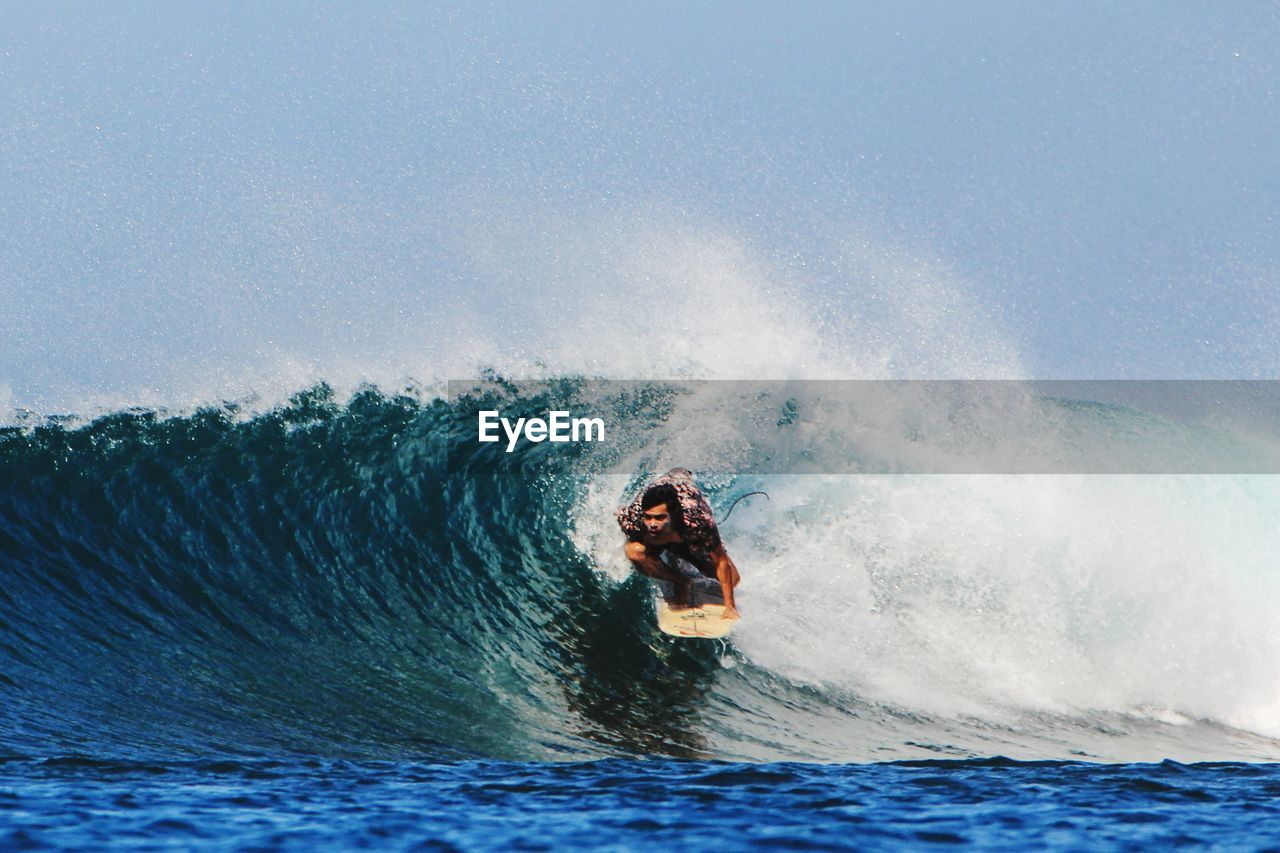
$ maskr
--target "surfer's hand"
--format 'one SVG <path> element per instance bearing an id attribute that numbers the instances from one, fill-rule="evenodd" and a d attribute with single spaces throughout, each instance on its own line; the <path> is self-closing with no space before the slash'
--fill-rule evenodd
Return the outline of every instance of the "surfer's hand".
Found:
<path id="1" fill-rule="evenodd" d="M 726 605 L 721 618 L 728 620 L 735 620 L 741 617 L 740 615 L 734 606 L 730 605 Z"/>

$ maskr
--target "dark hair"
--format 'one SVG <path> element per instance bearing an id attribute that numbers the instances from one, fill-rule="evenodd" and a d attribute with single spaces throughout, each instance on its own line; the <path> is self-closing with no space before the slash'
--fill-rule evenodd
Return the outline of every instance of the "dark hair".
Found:
<path id="1" fill-rule="evenodd" d="M 670 484 L 658 484 L 650 487 L 644 492 L 641 501 L 641 511 L 646 510 L 661 504 L 665 504 L 672 519 L 673 527 L 678 531 L 683 530 L 684 521 L 678 493 L 674 486 Z"/>

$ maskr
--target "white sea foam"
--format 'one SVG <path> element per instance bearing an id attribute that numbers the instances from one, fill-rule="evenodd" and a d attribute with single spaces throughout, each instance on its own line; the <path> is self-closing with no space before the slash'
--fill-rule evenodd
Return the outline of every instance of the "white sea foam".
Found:
<path id="1" fill-rule="evenodd" d="M 1153 720 L 1207 720 L 1280 739 L 1280 631 L 1273 617 L 1280 604 L 1274 554 L 1280 553 L 1280 477 L 1236 475 L 727 475 L 703 478 L 722 510 L 733 496 L 759 488 L 770 492 L 739 507 L 722 533 L 744 576 L 739 596 L 745 616 L 734 637 L 745 659 L 788 678 L 913 713 L 1005 723 L 1029 714 L 1061 715 L 1082 725 L 1118 714 Z M 728 388 L 712 386 L 708 393 L 681 398 L 664 431 L 617 468 L 631 475 L 599 476 L 589 483 L 574 516 L 577 545 L 616 582 L 629 574 L 612 512 L 648 475 L 693 458 L 719 473 L 758 466 L 761 446 L 734 426 L 738 412 Z M 904 409 L 874 413 L 889 444 L 895 427 L 912 421 L 911 400 Z M 1111 411 L 1099 413 L 1097 429 L 1107 432 L 1123 427 Z M 1140 436 L 1148 421 L 1135 416 L 1127 427 Z M 815 443 L 839 438 L 819 431 L 804 438 Z M 1151 436 L 1154 441 L 1172 428 L 1161 422 Z M 1203 431 L 1186 433 L 1204 443 Z M 1181 449 L 1185 435 L 1168 446 Z"/>
<path id="2" fill-rule="evenodd" d="M 163 291 L 152 308 L 158 326 L 203 322 L 172 352 L 156 341 L 139 340 L 137 361 L 117 360 L 89 375 L 62 371 L 38 389 L 16 387 L 6 408 L 88 415 L 135 406 L 181 411 L 231 400 L 260 410 L 276 406 L 310 384 L 327 381 L 342 398 L 366 383 L 391 391 L 440 392 L 446 379 L 472 377 L 487 369 L 513 379 L 569 375 L 605 378 L 766 378 L 1013 377 L 1023 373 L 1009 328 L 970 295 L 968 283 L 939 262 L 886 241 L 878 244 L 857 229 L 838 227 L 782 259 L 756 235 L 683 212 L 634 208 L 590 213 L 534 212 L 494 200 L 470 217 L 460 216 L 440 238 L 447 276 L 421 270 L 421 280 L 359 280 L 350 260 L 313 235 L 286 233 L 305 255 L 284 283 L 270 280 L 279 270 L 261 270 L 264 281 L 245 285 L 253 270 L 206 268 L 197 293 L 170 298 Z M 324 276 L 326 270 L 342 280 L 294 280 L 297 276 Z"/>
<path id="3" fill-rule="evenodd" d="M 1268 715 L 1280 696 L 1280 634 L 1270 616 L 1280 599 L 1280 586 L 1261 572 L 1280 542 L 1274 521 L 1280 486 L 1264 478 L 1241 482 L 1219 477 L 1053 477 L 939 477 L 794 478 L 770 483 L 772 518 L 746 515 L 739 538 L 740 561 L 753 569 L 742 590 L 753 616 L 737 637 L 747 656 L 792 678 L 847 687 L 867 697 L 926 713 L 999 717 L 1013 709 L 1078 714 L 1158 708 L 1280 736 L 1280 727 Z"/>

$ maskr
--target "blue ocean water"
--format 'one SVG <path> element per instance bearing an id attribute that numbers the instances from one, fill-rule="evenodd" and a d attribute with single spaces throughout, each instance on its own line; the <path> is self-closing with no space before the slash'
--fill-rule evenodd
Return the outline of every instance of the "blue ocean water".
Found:
<path id="1" fill-rule="evenodd" d="M 1280 766 L 1237 763 L 1100 765 L 1065 762 L 1016 762 L 1003 759 L 840 765 L 611 759 L 585 763 L 458 762 L 449 764 L 307 760 L 277 761 L 190 761 L 166 764 L 113 763 L 71 758 L 36 762 L 10 760 L 0 774 L 0 844 L 9 849 L 132 847 L 142 848 L 279 849 L 353 848 L 471 850 L 670 849 L 702 844 L 720 849 L 914 849 L 963 845 L 991 848 L 1147 849 L 1180 845 L 1218 849 L 1274 849 L 1280 841 Z"/>

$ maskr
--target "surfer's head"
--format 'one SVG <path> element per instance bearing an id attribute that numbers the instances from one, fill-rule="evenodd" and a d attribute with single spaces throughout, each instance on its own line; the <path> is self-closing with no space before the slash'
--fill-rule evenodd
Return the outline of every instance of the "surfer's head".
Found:
<path id="1" fill-rule="evenodd" d="M 641 519 L 646 533 L 652 536 L 658 536 L 673 531 L 678 533 L 683 528 L 683 520 L 680 513 L 679 497 L 674 487 L 668 484 L 653 485 L 646 490 L 641 499 Z"/>

